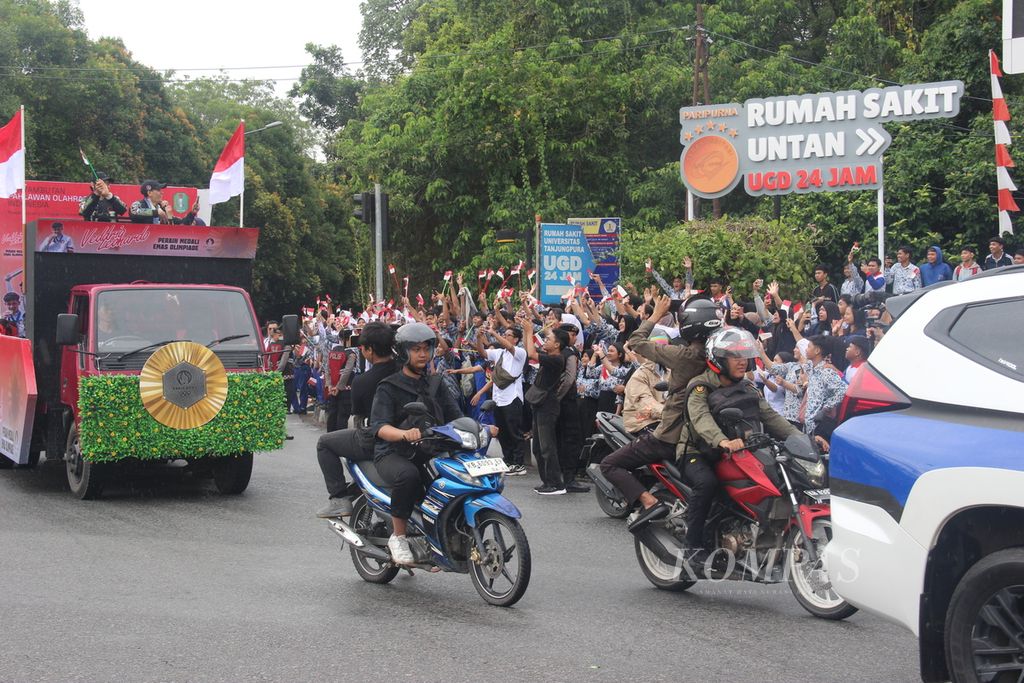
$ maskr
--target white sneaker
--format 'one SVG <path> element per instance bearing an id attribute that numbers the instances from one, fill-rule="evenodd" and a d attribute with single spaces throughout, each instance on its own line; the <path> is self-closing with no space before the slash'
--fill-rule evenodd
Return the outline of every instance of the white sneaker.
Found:
<path id="1" fill-rule="evenodd" d="M 408 542 L 406 536 L 401 536 L 391 535 L 387 545 L 393 561 L 396 565 L 411 565 L 415 563 L 415 559 Z"/>

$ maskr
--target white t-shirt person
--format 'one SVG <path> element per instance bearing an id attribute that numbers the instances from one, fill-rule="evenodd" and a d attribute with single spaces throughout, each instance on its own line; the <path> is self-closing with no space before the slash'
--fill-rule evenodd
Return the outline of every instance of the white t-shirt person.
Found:
<path id="1" fill-rule="evenodd" d="M 514 348 L 514 353 L 504 349 L 490 349 L 486 351 L 487 359 L 496 366 L 500 358 L 502 369 L 506 372 L 517 379 L 502 390 L 495 382 L 492 388 L 492 397 L 498 407 L 504 407 L 509 405 L 517 399 L 523 401 L 523 372 L 527 357 L 526 351 L 518 346 Z"/>

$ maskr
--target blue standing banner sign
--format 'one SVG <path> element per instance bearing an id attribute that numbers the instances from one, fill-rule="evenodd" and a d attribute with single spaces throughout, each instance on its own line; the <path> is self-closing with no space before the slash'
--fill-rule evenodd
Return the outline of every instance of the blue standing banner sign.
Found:
<path id="1" fill-rule="evenodd" d="M 573 287 L 572 282 L 581 287 L 589 287 L 592 296 L 599 297 L 601 292 L 591 277 L 591 273 L 597 272 L 609 288 L 615 285 L 619 277 L 619 265 L 617 259 L 621 222 L 621 218 L 570 218 L 565 224 L 541 223 L 539 238 L 539 299 L 546 304 L 557 304 Z"/>

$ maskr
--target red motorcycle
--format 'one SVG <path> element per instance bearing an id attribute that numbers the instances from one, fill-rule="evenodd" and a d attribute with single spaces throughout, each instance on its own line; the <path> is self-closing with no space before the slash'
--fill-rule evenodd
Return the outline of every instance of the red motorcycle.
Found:
<path id="1" fill-rule="evenodd" d="M 743 435 L 747 449 L 724 455 L 715 467 L 721 490 L 709 513 L 705 527 L 705 547 L 713 550 L 705 563 L 695 566 L 685 557 L 686 511 L 691 492 L 677 467 L 669 461 L 649 465 L 658 482 L 650 492 L 672 509 L 667 517 L 650 523 L 635 535 L 635 552 L 641 568 L 650 582 L 662 590 L 685 591 L 699 580 L 736 580 L 772 584 L 787 581 L 798 602 L 814 616 L 834 620 L 844 619 L 858 611 L 833 591 L 824 561 L 824 550 L 832 536 L 826 467 L 809 437 L 796 434 L 781 442 L 761 432 Z M 725 409 L 720 417 L 728 432 L 743 419 L 739 409 Z"/>

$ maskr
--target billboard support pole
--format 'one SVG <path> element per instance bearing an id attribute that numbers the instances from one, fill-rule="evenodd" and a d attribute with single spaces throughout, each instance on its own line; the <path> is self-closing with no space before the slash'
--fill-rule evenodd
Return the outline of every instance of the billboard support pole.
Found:
<path id="1" fill-rule="evenodd" d="M 878 245 L 878 258 L 884 265 L 885 251 L 885 227 L 884 204 L 884 174 L 882 170 L 882 162 L 880 158 L 879 163 L 879 187 L 877 191 L 877 223 Z"/>
<path id="2" fill-rule="evenodd" d="M 694 220 L 694 196 L 692 192 L 687 188 L 686 195 L 686 219 L 688 222 Z"/>

